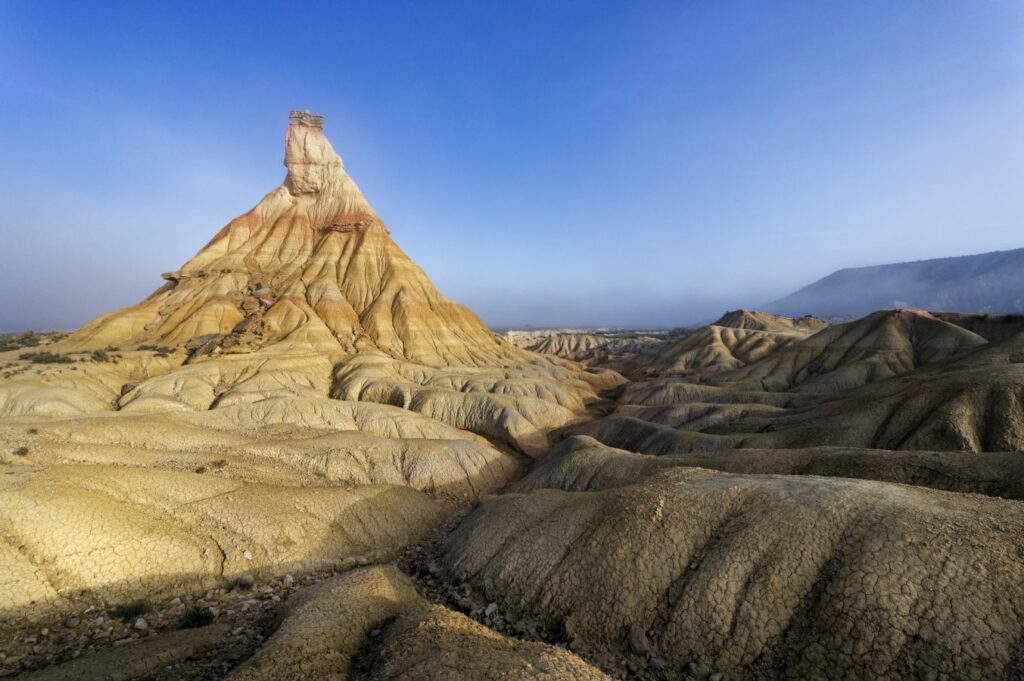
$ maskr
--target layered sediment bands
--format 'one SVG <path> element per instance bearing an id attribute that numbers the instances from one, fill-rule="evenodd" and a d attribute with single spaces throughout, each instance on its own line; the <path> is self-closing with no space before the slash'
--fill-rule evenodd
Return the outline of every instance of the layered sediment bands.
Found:
<path id="1" fill-rule="evenodd" d="M 578 473 L 590 491 L 543 489 L 486 500 L 448 541 L 446 554 L 457 579 L 466 579 L 510 612 L 528 612 L 554 626 L 565 621 L 583 640 L 625 644 L 636 626 L 655 649 L 665 650 L 674 671 L 695 660 L 708 668 L 739 675 L 796 678 L 909 678 L 932 674 L 968 679 L 1003 678 L 1014 663 L 1024 631 L 1024 563 L 1012 557 L 1024 554 L 1024 508 L 1017 502 L 867 481 L 809 477 L 738 475 L 692 468 L 648 472 L 639 466 L 632 475 L 623 469 L 609 480 L 584 469 Z M 537 475 L 531 483 L 538 488 L 560 485 L 564 477 Z"/>
<path id="2" fill-rule="evenodd" d="M 598 399 L 598 390 L 617 386 L 624 381 L 617 373 L 608 371 L 580 371 L 576 366 L 559 366 L 541 358 L 532 363 L 507 367 L 438 369 L 394 361 L 384 357 L 365 354 L 339 365 L 331 395 L 339 399 L 377 402 L 398 406 L 464 429 L 506 442 L 532 456 L 541 456 L 548 447 L 546 432 L 581 419 L 588 403 Z"/>
<path id="3" fill-rule="evenodd" d="M 853 446 L 898 449 L 981 451 L 1024 451 L 1024 409 L 1020 396 L 1024 387 L 1024 365 L 1017 361 L 1024 339 L 1015 337 L 1007 341 L 983 347 L 953 359 L 875 384 L 862 387 L 769 421 L 752 417 L 736 420 L 714 431 L 724 433 L 759 433 L 745 439 L 749 446 L 792 447 L 803 444 Z"/>
<path id="4" fill-rule="evenodd" d="M 649 375 L 671 375 L 702 371 L 707 372 L 724 371 L 739 368 L 773 353 L 806 337 L 806 333 L 792 332 L 777 332 L 709 325 L 701 328 L 685 338 L 663 349 L 643 365 L 643 371 Z"/>
<path id="5" fill-rule="evenodd" d="M 788 332 L 800 333 L 809 335 L 817 332 L 827 327 L 829 322 L 812 316 L 792 317 L 774 314 L 756 310 L 741 309 L 727 312 L 718 320 L 714 324 L 721 327 L 725 327 L 783 333 Z"/>
<path id="6" fill-rule="evenodd" d="M 372 654 L 373 679 L 423 679 L 440 681 L 453 678 L 542 679 L 553 681 L 597 680 L 610 678 L 563 649 L 541 643 L 514 641 L 494 632 L 460 614 L 422 599 L 406 576 L 390 565 L 354 570 L 306 590 L 291 603 L 280 628 L 248 663 L 229 676 L 232 681 L 296 678 L 352 678 L 354 658 L 368 645 L 370 631 L 377 630 L 377 648 Z"/>
<path id="7" fill-rule="evenodd" d="M 70 346 L 96 349 L 111 344 L 133 347 L 141 344 L 178 345 L 197 337 L 218 336 L 216 348 L 226 352 L 267 347 L 279 343 L 301 343 L 338 356 L 372 348 L 393 357 L 435 366 L 454 364 L 476 365 L 524 359 L 522 352 L 494 336 L 471 311 L 442 297 L 423 272 L 397 247 L 322 132 L 322 125 L 295 117 L 287 129 L 285 159 L 288 174 L 283 184 L 265 197 L 255 208 L 228 224 L 196 256 L 177 271 L 165 275 L 169 282 L 140 304 L 102 316 L 72 336 Z"/>
<path id="8" fill-rule="evenodd" d="M 610 369 L 628 376 L 636 375 L 652 354 L 687 332 L 683 329 L 664 332 L 595 331 L 591 332 L 549 331 L 538 332 L 528 331 L 511 331 L 506 333 L 506 337 L 511 343 L 537 353 L 557 356 L 590 366 Z"/>
<path id="9" fill-rule="evenodd" d="M 386 405 L 340 402 L 328 399 L 292 400 L 278 398 L 205 412 L 176 414 L 127 414 L 42 421 L 38 420 L 8 421 L 0 425 L 0 436 L 11 448 L 0 452 L 0 463 L 16 466 L 94 463 L 190 472 L 199 469 L 240 482 L 268 482 L 287 485 L 323 485 L 325 481 L 339 485 L 403 484 L 433 494 L 469 498 L 500 488 L 519 469 L 514 457 L 491 446 L 485 439 L 425 417 Z M 24 457 L 12 453 L 21 446 L 28 452 Z"/>
<path id="10" fill-rule="evenodd" d="M 636 374 L 647 377 L 692 374 L 707 374 L 738 369 L 802 340 L 827 326 L 826 322 L 811 317 L 793 318 L 746 310 L 728 312 L 715 323 L 701 327 L 672 342 L 650 349 L 638 362 Z"/>
<path id="11" fill-rule="evenodd" d="M 692 382 L 687 377 L 654 379 L 630 384 L 623 390 L 614 414 L 599 424 L 591 424 L 578 431 L 590 434 L 609 445 L 657 454 L 691 451 L 693 442 L 718 442 L 721 447 L 782 448 L 833 446 L 886 449 L 991 452 L 1024 450 L 1024 410 L 1020 397 L 1024 382 L 1024 337 L 1017 335 L 991 343 L 965 330 L 916 312 L 873 315 L 874 319 L 842 327 L 869 329 L 899 330 L 892 345 L 865 341 L 862 345 L 825 345 L 825 350 L 801 348 L 819 343 L 823 336 L 843 330 L 836 326 L 739 371 L 747 373 L 775 368 L 795 357 L 844 357 L 839 363 L 783 393 L 756 387 L 771 381 L 751 381 L 733 371 L 712 376 L 715 385 Z M 917 323 L 935 332 L 930 337 L 911 332 Z M 850 333 L 840 333 L 839 338 L 848 340 Z"/>
<path id="12" fill-rule="evenodd" d="M 827 328 L 804 340 L 766 356 L 760 361 L 716 379 L 733 387 L 782 391 L 796 388 L 802 392 L 830 393 L 853 388 L 903 374 L 920 367 L 941 362 L 988 343 L 984 338 L 960 326 L 938 319 L 926 312 L 915 310 L 880 311 L 856 321 Z"/>

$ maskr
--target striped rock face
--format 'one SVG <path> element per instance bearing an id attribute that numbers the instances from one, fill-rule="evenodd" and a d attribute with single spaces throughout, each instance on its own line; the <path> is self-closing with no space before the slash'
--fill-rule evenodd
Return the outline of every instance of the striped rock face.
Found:
<path id="1" fill-rule="evenodd" d="M 32 357 L 17 349 L 0 352 L 0 530 L 0 640 L 15 637 L 28 620 L 75 618 L 141 597 L 155 602 L 217 588 L 242 577 L 264 581 L 389 561 L 444 522 L 454 508 L 500 489 L 521 470 L 524 456 L 545 454 L 550 431 L 582 419 L 598 391 L 624 380 L 613 372 L 586 371 L 576 363 L 519 349 L 494 335 L 473 312 L 443 297 L 420 268 L 400 250 L 324 135 L 322 117 L 294 111 L 285 136 L 286 179 L 248 212 L 233 220 L 145 301 L 100 317 L 69 337 L 46 335 Z M 165 657 L 157 650 L 151 659 L 126 655 L 108 664 L 147 670 Z M 15 663 L 0 658 L 0 672 L 41 666 L 45 652 Z M 525 656 L 573 665 L 562 651 L 537 648 Z M 195 642 L 185 636 L 170 648 L 191 651 Z"/>
<path id="2" fill-rule="evenodd" d="M 295 341 L 338 355 L 372 348 L 393 357 L 431 365 L 492 363 L 497 361 L 522 360 L 523 355 L 497 340 L 473 312 L 442 297 L 421 269 L 398 248 L 323 133 L 321 116 L 294 112 L 285 139 L 286 178 L 280 187 L 266 195 L 253 209 L 226 225 L 196 256 L 177 271 L 165 274 L 166 285 L 137 305 L 102 316 L 79 331 L 71 341 L 86 349 L 108 346 L 177 345 L 198 337 L 219 337 L 216 345 L 225 351 L 260 348 L 280 342 Z"/>

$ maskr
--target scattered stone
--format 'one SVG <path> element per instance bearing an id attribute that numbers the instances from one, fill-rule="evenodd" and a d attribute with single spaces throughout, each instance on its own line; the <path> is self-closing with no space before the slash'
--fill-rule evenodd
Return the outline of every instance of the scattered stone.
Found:
<path id="1" fill-rule="evenodd" d="M 630 650 L 637 655 L 645 655 L 650 653 L 650 644 L 644 629 L 635 624 L 631 624 L 629 628 L 628 639 Z"/>
<path id="2" fill-rule="evenodd" d="M 486 607 L 483 612 L 484 616 L 490 616 L 496 611 L 498 607 L 495 602 L 490 602 Z"/>
<path id="3" fill-rule="evenodd" d="M 80 618 L 73 616 L 66 619 L 63 625 L 68 628 L 74 628 L 78 627 L 80 623 Z"/>
<path id="4" fill-rule="evenodd" d="M 377 628 L 376 628 L 372 630 L 368 633 L 369 638 L 377 638 L 381 633 L 381 629 Z"/>
<path id="5" fill-rule="evenodd" d="M 282 580 L 284 585 L 289 586 L 293 584 L 295 580 L 293 576 L 290 574 L 284 576 L 283 580 Z"/>
<path id="6" fill-rule="evenodd" d="M 139 617 L 133 622 L 132 627 L 137 630 L 145 630 L 148 628 L 148 624 L 145 618 Z"/>

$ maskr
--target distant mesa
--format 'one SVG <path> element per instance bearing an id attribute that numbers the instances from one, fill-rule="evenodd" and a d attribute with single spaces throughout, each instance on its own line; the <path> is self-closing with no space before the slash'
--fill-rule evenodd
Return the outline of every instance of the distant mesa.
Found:
<path id="1" fill-rule="evenodd" d="M 859 317 L 879 309 L 918 308 L 932 311 L 986 313 L 1024 313 L 1024 248 L 973 255 L 925 260 L 840 270 L 787 296 L 764 306 L 768 311 L 793 315 L 811 314 L 827 318 L 843 317 L 849 319 Z"/>

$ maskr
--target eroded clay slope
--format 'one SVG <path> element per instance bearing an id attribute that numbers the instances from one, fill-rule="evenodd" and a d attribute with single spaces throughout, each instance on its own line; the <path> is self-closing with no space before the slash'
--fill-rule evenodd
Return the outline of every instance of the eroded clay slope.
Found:
<path id="1" fill-rule="evenodd" d="M 352 678 L 357 655 L 365 655 L 362 665 L 370 671 L 369 678 L 402 680 L 495 679 L 541 679 L 553 681 L 602 680 L 608 677 L 561 648 L 540 643 L 515 641 L 496 633 L 458 613 L 427 601 L 418 595 L 409 578 L 390 565 L 355 570 L 311 588 L 290 603 L 282 625 L 248 663 L 227 678 L 233 681 L 302 678 Z M 371 640 L 368 636 L 374 629 L 380 633 Z"/>
<path id="2" fill-rule="evenodd" d="M 639 449 L 632 451 L 610 447 L 588 436 L 577 435 L 566 439 L 552 450 L 551 454 L 524 479 L 515 484 L 514 489 L 527 490 L 546 485 L 562 489 L 581 490 L 632 483 L 639 477 L 669 468 L 686 467 L 706 468 L 731 473 L 805 475 L 862 479 L 929 487 L 942 490 L 1024 500 L 1024 455 L 1018 452 L 980 453 L 966 456 L 958 452 L 899 451 L 839 447 L 825 447 L 782 449 L 744 449 L 713 451 L 686 451 L 658 455 Z"/>
<path id="3" fill-rule="evenodd" d="M 875 382 L 945 360 L 986 344 L 986 339 L 960 326 L 938 319 L 926 312 L 915 310 L 880 311 L 856 321 L 827 328 L 800 342 L 770 354 L 754 364 L 716 379 L 719 383 L 773 391 L 783 391 L 795 388 L 808 392 L 831 393 Z"/>
<path id="4" fill-rule="evenodd" d="M 827 323 L 812 317 L 794 318 L 747 310 L 730 311 L 713 324 L 704 326 L 664 347 L 648 349 L 647 357 L 640 362 L 640 372 L 645 376 L 665 376 L 724 371 L 739 368 L 763 358 L 795 343 L 826 327 Z"/>
<path id="5" fill-rule="evenodd" d="M 869 481 L 814 477 L 740 475 L 683 467 L 651 472 L 641 467 L 607 478 L 584 469 L 576 477 L 586 491 L 551 489 L 569 481 L 562 475 L 532 477 L 533 491 L 486 500 L 448 541 L 447 556 L 456 579 L 465 579 L 510 612 L 525 612 L 565 627 L 584 640 L 619 644 L 640 640 L 666 653 L 676 674 L 691 662 L 741 677 L 902 679 L 933 675 L 967 679 L 1006 678 L 1018 660 L 1024 632 L 1024 533 L 1024 507 L 1022 503 Z M 601 466 L 592 460 L 577 465 Z"/>
<path id="6" fill-rule="evenodd" d="M 18 615 L 30 605 L 37 611 L 64 605 L 59 601 L 88 595 L 114 601 L 207 588 L 244 573 L 272 575 L 324 567 L 342 567 L 388 559 L 439 521 L 442 509 L 421 492 L 403 486 L 300 487 L 242 483 L 209 475 L 118 466 L 68 464 L 51 468 L 22 466 L 0 478 L 0 522 L 4 535 L 3 615 Z"/>

